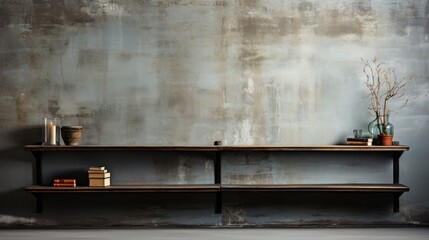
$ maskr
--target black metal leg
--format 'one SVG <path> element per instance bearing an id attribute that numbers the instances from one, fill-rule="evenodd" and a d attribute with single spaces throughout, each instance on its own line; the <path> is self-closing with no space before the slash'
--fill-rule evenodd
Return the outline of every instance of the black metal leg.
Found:
<path id="1" fill-rule="evenodd" d="M 221 153 L 219 149 L 216 153 L 216 158 L 214 162 L 214 183 L 220 185 L 221 183 Z M 220 189 L 220 191 L 216 193 L 215 213 L 217 214 L 221 214 L 222 212 L 222 194 L 221 190 L 223 189 Z M 222 145 L 222 141 L 215 141 L 213 145 L 220 146 Z"/>
<path id="2" fill-rule="evenodd" d="M 215 168 L 215 184 L 221 184 L 221 153 L 219 152 L 216 153 Z M 222 193 L 221 191 L 216 193 L 216 200 L 215 213 L 217 214 L 221 214 L 222 212 Z"/>
<path id="3" fill-rule="evenodd" d="M 398 153 L 395 153 L 393 156 L 393 184 L 399 184 L 399 159 L 402 154 L 402 152 Z M 400 197 L 402 193 L 394 193 L 393 196 L 393 212 L 399 212 L 399 197 Z"/>
<path id="4" fill-rule="evenodd" d="M 393 196 L 393 211 L 395 212 L 399 212 L 399 198 L 401 194 L 394 193 Z"/>
<path id="5" fill-rule="evenodd" d="M 216 201 L 215 210 L 215 214 L 221 214 L 222 212 L 222 192 L 217 192 L 216 195 Z"/>
<path id="6" fill-rule="evenodd" d="M 36 185 L 43 185 L 42 182 L 42 168 L 41 153 L 39 152 L 33 152 L 34 157 L 35 155 L 36 162 L 36 166 L 35 179 Z"/>
<path id="7" fill-rule="evenodd" d="M 216 152 L 216 158 L 214 162 L 214 175 L 215 179 L 214 180 L 215 184 L 221 184 L 221 153 L 219 149 Z M 220 146 L 222 145 L 222 141 L 215 141 L 214 144 L 216 146 Z"/>
<path id="8" fill-rule="evenodd" d="M 399 184 L 399 159 L 400 155 L 395 154 L 393 157 L 393 183 L 395 184 Z"/>
<path id="9" fill-rule="evenodd" d="M 219 152 L 216 153 L 216 158 L 214 164 L 214 169 L 215 181 L 214 179 L 215 184 L 220 184 L 221 182 L 221 153 Z"/>
<path id="10" fill-rule="evenodd" d="M 36 163 L 35 170 L 35 184 L 38 185 L 43 185 L 42 180 L 42 156 L 41 152 L 33 152 L 33 154 L 36 160 L 35 165 Z M 43 211 L 43 198 L 42 194 L 34 194 L 34 195 L 36 198 L 36 213 L 42 213 Z"/>

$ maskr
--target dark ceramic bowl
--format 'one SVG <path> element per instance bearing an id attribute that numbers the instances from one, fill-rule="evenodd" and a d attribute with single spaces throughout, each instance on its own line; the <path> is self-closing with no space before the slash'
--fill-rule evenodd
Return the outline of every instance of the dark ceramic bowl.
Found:
<path id="1" fill-rule="evenodd" d="M 81 138 L 82 134 L 83 127 L 81 126 L 62 126 L 61 129 L 61 135 L 66 146 L 67 145 L 78 145 L 79 142 Z"/>

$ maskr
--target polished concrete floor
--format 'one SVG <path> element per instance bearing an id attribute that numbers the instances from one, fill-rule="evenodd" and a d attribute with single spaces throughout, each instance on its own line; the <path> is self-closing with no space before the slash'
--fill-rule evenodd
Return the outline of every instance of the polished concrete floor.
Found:
<path id="1" fill-rule="evenodd" d="M 227 240 L 231 239 L 238 240 L 275 240 L 294 239 L 303 240 L 307 239 L 330 240 L 361 239 L 370 240 L 374 239 L 393 240 L 400 239 L 425 240 L 429 240 L 429 228 L 355 228 L 351 229 L 337 228 L 329 229 L 101 229 L 69 230 L 0 230 L 0 240 L 44 240 L 63 239 L 72 240 L 77 239 L 102 240 L 126 240 L 130 239 L 161 240 L 167 239 L 194 240 Z"/>

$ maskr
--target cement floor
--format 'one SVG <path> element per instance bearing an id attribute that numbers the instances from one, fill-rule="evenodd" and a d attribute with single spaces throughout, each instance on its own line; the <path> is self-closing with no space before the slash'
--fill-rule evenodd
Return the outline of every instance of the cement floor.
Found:
<path id="1" fill-rule="evenodd" d="M 385 228 L 381 229 L 373 228 L 368 229 L 362 228 L 347 229 L 337 228 L 329 229 L 101 229 L 69 230 L 0 230 L 0 240 L 53 240 L 62 239 L 73 240 L 77 239 L 102 240 L 129 240 L 137 239 L 154 240 L 168 240 L 172 239 L 187 240 L 227 240 L 231 239 L 238 240 L 276 240 L 293 239 L 304 240 L 308 239 L 329 240 L 336 240 L 361 239 L 370 240 L 374 239 L 393 240 L 402 239 L 425 240 L 429 239 L 429 228 Z"/>

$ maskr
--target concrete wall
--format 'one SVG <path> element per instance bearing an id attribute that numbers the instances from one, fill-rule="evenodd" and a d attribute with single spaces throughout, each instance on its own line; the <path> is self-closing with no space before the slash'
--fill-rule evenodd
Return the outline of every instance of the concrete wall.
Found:
<path id="1" fill-rule="evenodd" d="M 145 225 L 244 225 L 327 223 L 429 223 L 428 133 L 429 123 L 429 60 L 429 1 L 420 0 L 288 1 L 279 0 L 203 1 L 133 0 L 29 1 L 0 1 L 0 225 L 70 226 Z M 48 116 L 59 116 L 64 125 L 84 125 L 83 144 L 110 144 L 211 145 L 214 140 L 223 140 L 225 145 L 315 145 L 341 143 L 356 128 L 365 129 L 372 117 L 367 110 L 367 91 L 364 85 L 361 58 L 372 59 L 375 55 L 397 70 L 400 77 L 410 74 L 417 77 L 409 89 L 410 104 L 390 118 L 396 129 L 395 139 L 412 147 L 401 159 L 401 182 L 411 187 L 412 191 L 401 196 L 401 213 L 391 213 L 389 196 L 358 195 L 339 196 L 340 200 L 333 200 L 333 195 L 233 194 L 225 196 L 225 210 L 223 215 L 214 215 L 212 207 L 213 195 L 184 196 L 144 195 L 140 198 L 129 195 L 96 197 L 56 196 L 47 200 L 49 205 L 44 215 L 33 214 L 34 198 L 22 190 L 24 186 L 33 184 L 33 157 L 22 149 L 24 145 L 40 142 L 40 118 Z M 358 156 L 339 156 L 339 160 L 352 157 L 345 161 L 335 161 L 335 156 L 322 156 L 322 163 L 316 155 L 295 156 L 285 162 L 281 154 L 228 156 L 223 168 L 225 182 L 295 183 L 316 182 L 391 182 L 391 162 L 378 160 L 361 162 Z M 61 171 L 83 171 L 89 164 L 98 163 L 106 165 L 111 169 L 113 183 L 123 183 L 143 175 L 134 171 L 141 166 L 144 177 L 137 178 L 137 182 L 210 182 L 212 163 L 209 156 L 184 156 L 157 164 L 160 157 L 148 157 L 148 163 L 133 163 L 134 155 L 123 157 L 125 163 L 102 161 L 92 154 L 74 156 L 53 156 L 60 160 L 45 168 L 48 172 L 55 167 Z M 129 172 L 123 167 L 127 164 L 134 167 Z"/>

